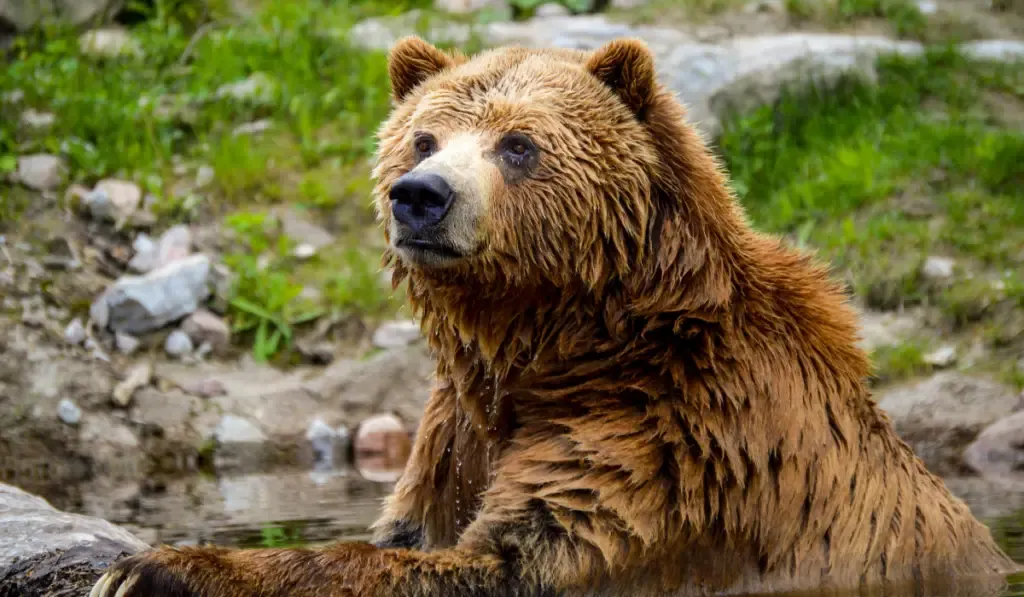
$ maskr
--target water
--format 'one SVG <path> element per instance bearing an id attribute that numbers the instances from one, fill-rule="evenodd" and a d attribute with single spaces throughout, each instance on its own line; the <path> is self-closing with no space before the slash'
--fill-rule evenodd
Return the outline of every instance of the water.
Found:
<path id="1" fill-rule="evenodd" d="M 378 516 L 382 499 L 391 492 L 400 469 L 392 467 L 357 470 L 347 465 L 327 472 L 296 468 L 216 476 L 196 473 L 118 481 L 100 477 L 77 483 L 46 484 L 45 479 L 22 479 L 20 485 L 49 499 L 58 508 L 104 518 L 128 528 L 150 544 L 182 545 L 208 543 L 245 548 L 323 543 L 338 540 L 368 540 L 368 527 Z M 948 487 L 967 502 L 978 517 L 988 524 L 1000 543 L 1017 562 L 1024 562 L 1024 486 L 1005 485 L 977 479 L 947 479 Z M 1001 597 L 1024 597 L 1024 577 L 1013 579 Z"/>

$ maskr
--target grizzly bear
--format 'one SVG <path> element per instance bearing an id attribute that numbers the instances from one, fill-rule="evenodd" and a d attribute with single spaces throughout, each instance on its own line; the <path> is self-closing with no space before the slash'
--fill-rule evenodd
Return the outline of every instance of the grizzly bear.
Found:
<path id="1" fill-rule="evenodd" d="M 388 56 L 395 109 L 380 131 L 375 196 L 396 288 L 403 281 L 437 359 L 436 382 L 404 473 L 375 527 L 375 540 L 304 549 L 163 548 L 120 561 L 95 585 L 93 596 L 481 597 L 486 596 L 655 596 L 942 586 L 967 579 L 999 579 L 1019 567 L 995 545 L 990 533 L 899 438 L 868 390 L 869 360 L 857 344 L 858 326 L 843 289 L 816 260 L 752 229 L 703 139 L 686 124 L 682 104 L 658 82 L 651 52 L 641 41 L 619 39 L 592 51 L 499 48 L 468 57 L 407 37 Z"/>

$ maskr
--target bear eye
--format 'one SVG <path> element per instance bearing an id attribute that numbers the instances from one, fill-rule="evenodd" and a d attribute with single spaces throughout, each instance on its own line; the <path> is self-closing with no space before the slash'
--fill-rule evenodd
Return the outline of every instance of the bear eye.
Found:
<path id="1" fill-rule="evenodd" d="M 525 166 L 530 162 L 537 152 L 537 148 L 530 138 L 524 134 L 520 133 L 511 133 L 502 138 L 499 144 L 499 150 L 512 164 L 520 167 Z"/>
<path id="2" fill-rule="evenodd" d="M 432 136 L 425 134 L 417 135 L 414 141 L 414 147 L 417 159 L 420 160 L 427 158 L 435 152 L 436 148 L 436 141 Z"/>

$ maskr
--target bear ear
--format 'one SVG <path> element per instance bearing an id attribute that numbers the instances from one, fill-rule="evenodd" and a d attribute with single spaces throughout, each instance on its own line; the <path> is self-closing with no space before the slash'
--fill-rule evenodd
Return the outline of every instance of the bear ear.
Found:
<path id="1" fill-rule="evenodd" d="M 586 63 L 586 69 L 607 86 L 642 120 L 645 112 L 653 101 L 656 83 L 655 76 L 654 58 L 646 44 L 637 39 L 621 39 L 612 41 L 593 51 Z"/>
<path id="2" fill-rule="evenodd" d="M 409 36 L 398 40 L 390 52 L 388 58 L 389 77 L 391 82 L 393 99 L 397 102 L 401 101 L 420 83 L 443 70 L 457 65 L 457 59 L 417 36 Z"/>

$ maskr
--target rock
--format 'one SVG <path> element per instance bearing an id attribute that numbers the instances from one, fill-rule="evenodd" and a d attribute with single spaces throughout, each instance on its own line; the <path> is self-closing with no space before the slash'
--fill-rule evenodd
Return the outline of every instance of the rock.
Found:
<path id="1" fill-rule="evenodd" d="M 491 46 L 518 45 L 529 47 L 560 47 L 590 50 L 619 37 L 634 37 L 644 40 L 654 53 L 660 79 L 687 105 L 687 119 L 708 135 L 714 137 L 720 132 L 720 118 L 774 101 L 785 88 L 812 80 L 827 83 L 848 72 L 874 81 L 876 60 L 881 54 L 920 55 L 924 48 L 917 42 L 892 40 L 881 36 L 805 33 L 735 37 L 719 43 L 700 43 L 681 31 L 666 27 L 629 25 L 612 21 L 603 15 L 578 15 L 566 17 L 551 17 L 520 22 L 493 22 L 477 25 L 475 31 Z M 410 11 L 400 16 L 363 20 L 349 31 L 350 42 L 369 48 L 388 49 L 401 37 L 415 32 L 420 14 Z M 423 35 L 436 42 L 464 44 L 475 30 L 468 24 L 450 23 L 431 23 Z"/>
<path id="2" fill-rule="evenodd" d="M 66 424 L 74 426 L 80 422 L 82 415 L 81 409 L 72 401 L 68 399 L 63 399 L 58 403 L 57 415 L 60 420 Z"/>
<path id="3" fill-rule="evenodd" d="M 568 8 L 560 4 L 550 2 L 541 5 L 536 8 L 534 12 L 534 16 L 544 18 L 566 16 L 570 14 Z"/>
<path id="4" fill-rule="evenodd" d="M 974 442 L 967 447 L 964 453 L 964 460 L 973 471 L 985 477 L 1002 478 L 1021 474 L 1024 470 L 1024 410 L 1008 416 L 997 421 L 982 431 Z"/>
<path id="5" fill-rule="evenodd" d="M 112 179 L 105 179 L 96 184 L 93 190 L 83 197 L 83 204 L 88 210 L 92 218 L 100 221 L 125 222 L 140 206 L 142 199 L 142 191 L 134 182 Z"/>
<path id="6" fill-rule="evenodd" d="M 173 262 L 189 256 L 191 252 L 192 242 L 192 234 L 190 228 L 185 225 L 180 224 L 171 227 L 162 234 L 158 243 L 156 267 L 162 267 Z"/>
<path id="7" fill-rule="evenodd" d="M 82 53 L 96 57 L 105 58 L 133 55 L 138 56 L 142 54 L 142 47 L 131 35 L 127 30 L 120 28 L 104 28 L 87 31 L 79 37 L 79 46 Z"/>
<path id="8" fill-rule="evenodd" d="M 24 91 L 20 89 L 16 89 L 0 94 L 0 102 L 13 105 L 21 103 L 24 99 Z M 0 14 L 2 14 L 1 10 Z"/>
<path id="9" fill-rule="evenodd" d="M 211 184 L 215 178 L 215 171 L 211 166 L 203 165 L 197 170 L 195 183 L 197 188 L 202 188 Z"/>
<path id="10" fill-rule="evenodd" d="M 916 4 L 919 11 L 924 15 L 932 15 L 936 14 L 938 10 L 938 6 L 934 0 L 917 0 Z"/>
<path id="11" fill-rule="evenodd" d="M 353 445 L 354 451 L 361 455 L 386 455 L 395 460 L 402 460 L 402 455 L 407 456 L 411 446 L 411 436 L 401 420 L 392 414 L 381 414 L 372 416 L 360 423 L 356 430 Z"/>
<path id="12" fill-rule="evenodd" d="M 227 395 L 227 390 L 224 384 L 216 379 L 209 378 L 188 383 L 182 387 L 182 390 L 189 394 L 203 398 L 212 398 Z"/>
<path id="13" fill-rule="evenodd" d="M 139 348 L 141 341 L 137 338 L 131 335 L 121 332 L 115 333 L 115 346 L 120 353 L 124 355 L 129 356 L 135 352 Z"/>
<path id="14" fill-rule="evenodd" d="M 928 256 L 925 261 L 922 267 L 922 274 L 927 278 L 931 280 L 938 281 L 947 280 L 953 277 L 955 270 L 955 261 L 951 258 L 936 256 Z"/>
<path id="15" fill-rule="evenodd" d="M 64 339 L 69 344 L 77 346 L 84 342 L 86 338 L 86 332 L 85 327 L 79 318 L 74 318 L 64 330 Z"/>
<path id="16" fill-rule="evenodd" d="M 0 484 L 0 564 L 0 594 L 30 597 L 36 596 L 87 595 L 92 585 L 109 565 L 126 556 L 150 548 L 127 531 L 101 519 L 59 511 L 43 499 L 8 485 Z"/>
<path id="17" fill-rule="evenodd" d="M 18 181 L 28 188 L 39 191 L 49 191 L 54 190 L 62 184 L 67 173 L 67 169 L 64 163 L 59 157 L 47 154 L 34 154 L 18 157 L 16 176 Z"/>
<path id="18" fill-rule="evenodd" d="M 231 333 L 230 329 L 225 321 L 216 315 L 204 309 L 199 309 L 187 318 L 182 324 L 181 329 L 195 345 L 200 345 L 208 343 L 214 351 L 220 350 L 230 345 Z"/>
<path id="19" fill-rule="evenodd" d="M 901 343 L 924 325 L 919 314 L 915 312 L 895 312 L 861 311 L 859 315 L 861 326 L 861 339 L 859 343 L 860 347 L 869 352 L 885 347 L 895 346 Z"/>
<path id="20" fill-rule="evenodd" d="M 936 368 L 946 368 L 954 364 L 957 358 L 957 351 L 955 346 L 947 345 L 939 348 L 925 355 L 923 358 L 924 363 Z"/>
<path id="21" fill-rule="evenodd" d="M 375 331 L 372 338 L 373 346 L 380 348 L 394 348 L 407 346 L 421 338 L 421 331 L 419 325 L 415 321 L 403 320 L 387 322 L 380 325 Z"/>
<path id="22" fill-rule="evenodd" d="M 335 451 L 335 443 L 338 438 L 337 431 L 321 419 L 317 418 L 312 421 L 306 433 L 306 438 L 310 443 L 312 447 L 314 455 L 314 463 L 320 465 L 329 465 L 333 463 Z"/>
<path id="23" fill-rule="evenodd" d="M 210 274 L 210 285 L 213 289 L 213 297 L 208 307 L 213 311 L 222 315 L 226 313 L 229 304 L 228 302 L 238 275 L 222 263 L 214 265 Z"/>
<path id="24" fill-rule="evenodd" d="M 940 475 L 960 472 L 963 468 L 962 451 L 985 427 L 1015 411 L 1018 404 L 1017 393 L 1008 387 L 987 379 L 967 376 L 952 372 L 942 372 L 922 382 L 890 389 L 878 399 L 879 406 L 889 414 L 900 437 L 909 444 L 933 471 Z"/>
<path id="25" fill-rule="evenodd" d="M 312 247 L 315 251 L 323 248 L 334 242 L 334 236 L 322 227 L 310 221 L 306 215 L 296 208 L 284 208 L 274 211 L 275 216 L 280 223 L 283 233 L 290 238 Z"/>
<path id="26" fill-rule="evenodd" d="M 503 9 L 506 5 L 505 0 L 435 0 L 434 4 L 434 8 L 441 11 L 459 14 L 463 14 L 475 12 L 486 9 Z"/>
<path id="27" fill-rule="evenodd" d="M 989 60 L 1010 62 L 1024 58 L 1024 41 L 1014 40 L 981 40 L 962 44 L 959 49 L 965 55 L 976 60 Z"/>
<path id="28" fill-rule="evenodd" d="M 263 443 L 269 440 L 265 434 L 255 425 L 247 419 L 234 415 L 229 414 L 222 417 L 214 432 L 214 438 L 220 445 L 229 444 Z"/>
<path id="29" fill-rule="evenodd" d="M 38 130 L 52 127 L 56 120 L 56 116 L 51 113 L 40 112 L 30 108 L 24 111 L 21 116 L 21 122 L 25 127 Z"/>
<path id="30" fill-rule="evenodd" d="M 193 352 L 194 346 L 188 334 L 181 330 L 175 330 L 169 334 L 165 341 L 164 348 L 168 355 L 176 358 L 180 358 Z"/>
<path id="31" fill-rule="evenodd" d="M 258 135 L 263 133 L 270 129 L 272 125 L 272 121 L 264 119 L 240 125 L 233 130 L 232 134 L 236 136 L 247 135 Z"/>
<path id="32" fill-rule="evenodd" d="M 151 382 L 153 374 L 153 367 L 148 363 L 140 363 L 131 368 L 128 372 L 124 380 L 117 384 L 112 393 L 112 400 L 115 405 L 122 408 L 126 407 L 130 404 L 135 393 L 138 389 L 148 386 Z"/>
<path id="33" fill-rule="evenodd" d="M 128 269 L 136 273 L 143 274 L 155 269 L 158 260 L 157 253 L 157 245 L 146 233 L 139 233 L 133 242 L 133 249 L 135 253 L 127 265 Z"/>
<path id="34" fill-rule="evenodd" d="M 48 241 L 46 245 L 47 254 L 42 258 L 42 263 L 46 268 L 56 270 L 75 270 L 81 268 L 81 261 L 76 250 L 67 238 L 53 238 Z"/>
<path id="35" fill-rule="evenodd" d="M 218 98 L 261 104 L 273 103 L 277 90 L 277 85 L 275 80 L 265 73 L 257 72 L 243 80 L 221 86 L 214 92 Z"/>
<path id="36" fill-rule="evenodd" d="M 73 26 L 86 25 L 104 17 L 113 17 L 124 4 L 124 0 L 49 0 L 45 2 L 30 0 L 2 0 L 0 4 L 0 22 L 5 22 L 13 26 L 16 31 L 24 32 L 51 21 L 57 20 Z"/>
<path id="37" fill-rule="evenodd" d="M 108 309 L 107 326 L 114 331 L 132 334 L 143 334 L 157 329 L 194 312 L 209 295 L 208 281 L 210 270 L 210 260 L 201 253 L 173 262 L 143 276 L 125 276 L 116 281 L 96 302 L 105 303 L 105 307 L 94 307 L 91 313 Z"/>
<path id="38" fill-rule="evenodd" d="M 316 247 L 308 243 L 301 243 L 293 251 L 293 256 L 301 260 L 305 260 L 314 256 L 317 251 Z"/>

